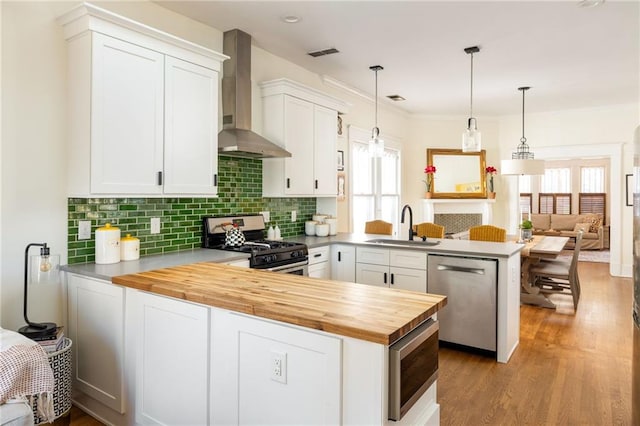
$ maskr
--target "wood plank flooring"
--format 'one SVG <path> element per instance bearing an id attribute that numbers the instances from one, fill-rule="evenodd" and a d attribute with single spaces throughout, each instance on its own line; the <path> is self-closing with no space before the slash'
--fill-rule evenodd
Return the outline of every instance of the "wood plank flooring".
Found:
<path id="1" fill-rule="evenodd" d="M 551 298 L 559 307 L 555 310 L 523 305 L 521 309 L 521 323 L 520 344 L 508 364 L 498 364 L 492 359 L 449 349 L 441 349 L 438 385 L 438 401 L 441 405 L 441 425 L 630 425 L 632 326 L 631 314 L 632 292 L 632 279 L 609 277 L 608 264 L 579 262 L 579 271 L 582 290 L 581 301 L 575 314 L 570 296 L 555 295 Z"/>
<path id="2" fill-rule="evenodd" d="M 631 317 L 632 279 L 609 277 L 609 264 L 580 262 L 579 271 L 582 287 L 582 294 L 578 310 L 574 313 L 570 296 L 552 296 L 559 309 L 554 310 L 529 306 L 521 306 L 521 329 L 520 344 L 508 364 L 498 364 L 491 358 L 443 348 L 440 352 L 440 366 L 438 384 L 438 400 L 441 405 L 441 425 L 631 425 L 631 372 L 632 326 Z M 102 424 L 74 407 L 71 414 L 71 426 L 98 426 Z"/>

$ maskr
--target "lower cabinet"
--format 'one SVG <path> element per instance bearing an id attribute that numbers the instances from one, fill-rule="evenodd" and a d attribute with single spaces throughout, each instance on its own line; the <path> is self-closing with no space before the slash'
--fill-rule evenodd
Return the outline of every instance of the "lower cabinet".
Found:
<path id="1" fill-rule="evenodd" d="M 342 380 L 342 339 L 300 329 L 284 324 L 212 308 L 212 321 L 214 341 L 212 349 L 212 388 L 211 410 L 214 415 L 215 424 L 307 424 L 311 423 L 326 424 L 341 424 Z"/>
<path id="2" fill-rule="evenodd" d="M 331 279 L 341 281 L 356 282 L 355 260 L 356 258 L 356 247 L 351 245 L 337 244 L 333 244 L 331 248 Z"/>
<path id="3" fill-rule="evenodd" d="M 124 289 L 106 281 L 71 274 L 67 275 L 67 302 L 68 318 L 66 334 L 72 340 L 73 362 L 73 387 L 76 393 L 81 393 L 114 411 L 116 415 L 125 412 L 123 393 L 124 383 Z"/>
<path id="4" fill-rule="evenodd" d="M 356 247 L 356 263 L 355 267 L 356 275 L 355 282 L 392 288 L 422 292 L 426 293 L 427 287 L 427 257 L 426 252 L 414 250 L 398 250 L 363 247 Z"/>
<path id="5" fill-rule="evenodd" d="M 308 273 L 309 277 L 327 279 L 331 279 L 331 265 L 329 261 L 330 255 L 330 246 L 323 246 L 310 249 L 308 254 L 309 260 Z"/>
<path id="6" fill-rule="evenodd" d="M 209 425 L 209 350 L 210 346 L 209 319 L 210 308 L 179 300 L 127 289 L 127 332 L 136 338 L 130 361 L 135 371 L 135 424 L 188 425 Z"/>

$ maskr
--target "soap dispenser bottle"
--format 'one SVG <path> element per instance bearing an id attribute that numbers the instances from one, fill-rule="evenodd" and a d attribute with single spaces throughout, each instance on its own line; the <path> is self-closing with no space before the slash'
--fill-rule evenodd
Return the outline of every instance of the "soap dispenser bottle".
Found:
<path id="1" fill-rule="evenodd" d="M 270 240 L 274 240 L 275 238 L 275 231 L 273 227 L 274 226 L 270 226 L 267 232 L 267 239 Z"/>

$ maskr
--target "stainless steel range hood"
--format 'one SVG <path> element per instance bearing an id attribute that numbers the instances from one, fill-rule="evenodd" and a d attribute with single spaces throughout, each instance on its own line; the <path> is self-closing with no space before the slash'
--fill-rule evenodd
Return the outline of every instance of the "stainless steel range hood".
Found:
<path id="1" fill-rule="evenodd" d="M 219 154 L 238 157 L 261 158 L 292 157 L 290 153 L 251 130 L 251 36 L 238 29 L 234 29 L 223 33 L 223 52 L 231 58 L 223 63 L 222 93 L 223 129 L 218 135 Z"/>

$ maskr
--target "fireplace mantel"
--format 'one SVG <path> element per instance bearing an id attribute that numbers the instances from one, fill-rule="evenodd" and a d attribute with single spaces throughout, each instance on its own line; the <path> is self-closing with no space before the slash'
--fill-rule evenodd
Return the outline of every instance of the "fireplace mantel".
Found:
<path id="1" fill-rule="evenodd" d="M 491 224 L 492 220 L 492 207 L 496 199 L 423 199 L 423 222 L 434 222 L 435 214 L 482 214 L 482 224 Z"/>

